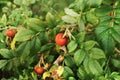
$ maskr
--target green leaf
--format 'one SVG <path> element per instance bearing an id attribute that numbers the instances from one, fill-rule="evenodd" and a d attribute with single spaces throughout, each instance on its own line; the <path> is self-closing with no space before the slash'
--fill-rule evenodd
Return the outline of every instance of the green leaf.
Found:
<path id="1" fill-rule="evenodd" d="M 78 77 L 82 80 L 85 80 L 86 75 L 87 75 L 86 71 L 85 71 L 83 66 L 80 66 L 78 69 L 78 74 L 77 72 Z"/>
<path id="2" fill-rule="evenodd" d="M 120 43 L 120 27 L 119 26 L 115 26 L 111 28 L 111 34 L 116 41 Z"/>
<path id="3" fill-rule="evenodd" d="M 12 68 L 13 70 L 14 62 L 13 63 L 12 59 L 7 63 L 6 67 L 8 71 L 9 69 L 9 72 Z M 16 62 L 16 61 L 15 60 L 15 62 Z M 15 65 L 16 65 L 16 64 L 15 63 Z"/>
<path id="4" fill-rule="evenodd" d="M 90 50 L 90 54 L 88 55 L 92 58 L 97 59 L 107 58 L 105 56 L 105 54 L 101 49 L 97 48 L 93 48 Z"/>
<path id="5" fill-rule="evenodd" d="M 36 51 L 40 50 L 41 46 L 41 41 L 38 37 L 34 37 L 31 42 L 30 45 L 31 43 L 32 52 L 38 52 Z"/>
<path id="6" fill-rule="evenodd" d="M 36 0 L 14 0 L 14 3 L 18 5 L 22 5 L 29 6 L 31 4 L 35 3 Z"/>
<path id="7" fill-rule="evenodd" d="M 73 71 L 69 68 L 70 67 L 64 66 L 64 70 L 63 75 L 66 79 L 67 78 L 71 76 L 75 76 L 74 75 Z"/>
<path id="8" fill-rule="evenodd" d="M 101 4 L 103 0 L 88 0 L 87 4 L 88 2 L 88 6 L 89 5 L 92 7 L 97 7 Z"/>
<path id="9" fill-rule="evenodd" d="M 7 18 L 5 14 L 4 13 L 0 21 L 0 23 L 2 23 L 5 27 L 7 24 Z"/>
<path id="10" fill-rule="evenodd" d="M 97 75 L 104 73 L 103 72 L 103 70 L 101 66 L 98 61 L 93 59 L 89 59 L 89 64 L 88 62 L 89 66 L 88 64 L 90 70 L 92 74 Z"/>
<path id="11" fill-rule="evenodd" d="M 20 29 L 17 33 L 14 38 L 14 40 L 19 41 L 24 41 L 28 40 L 34 36 L 34 32 L 28 29 L 22 28 L 24 29 Z"/>
<path id="12" fill-rule="evenodd" d="M 106 51 L 104 52 L 110 54 L 108 55 L 112 54 L 113 50 L 114 52 L 115 43 L 112 36 L 111 35 L 109 31 L 106 31 L 104 35 L 102 35 L 102 43 L 103 49 Z"/>
<path id="13" fill-rule="evenodd" d="M 54 45 L 54 43 L 48 43 L 44 45 L 43 45 L 40 50 L 41 52 L 51 49 Z"/>
<path id="14" fill-rule="evenodd" d="M 64 61 L 67 66 L 73 68 L 71 67 L 75 67 L 75 64 L 71 56 L 66 56 L 64 60 Z"/>
<path id="15" fill-rule="evenodd" d="M 76 51 L 74 55 L 74 60 L 77 66 L 81 66 L 80 65 L 84 59 L 86 54 L 84 50 L 80 49 Z"/>
<path id="16" fill-rule="evenodd" d="M 75 3 L 77 5 L 73 6 L 78 10 L 79 10 L 83 11 L 86 7 L 87 0 L 76 0 Z"/>
<path id="17" fill-rule="evenodd" d="M 76 38 L 78 43 L 80 43 L 84 41 L 85 37 L 85 31 L 83 31 L 77 34 L 77 38 Z"/>
<path id="18" fill-rule="evenodd" d="M 76 18 L 73 17 L 68 15 L 66 15 L 62 17 L 62 19 L 64 22 L 73 24 L 77 22 Z"/>
<path id="19" fill-rule="evenodd" d="M 41 43 L 39 38 L 37 37 L 36 36 L 35 44 L 36 45 L 34 45 L 36 50 L 39 50 L 41 46 Z"/>
<path id="20" fill-rule="evenodd" d="M 0 55 L 2 55 L 4 59 L 5 58 L 9 59 L 13 56 L 12 53 L 9 53 L 11 52 L 7 49 L 0 49 Z"/>
<path id="21" fill-rule="evenodd" d="M 87 74 L 91 74 L 89 66 L 89 58 L 90 57 L 86 56 L 83 62 L 83 64 L 84 68 L 87 73 Z"/>
<path id="22" fill-rule="evenodd" d="M 17 57 L 20 57 L 20 60 L 21 64 L 25 64 L 25 60 L 26 61 L 28 60 L 29 62 L 28 58 L 30 57 L 28 57 L 30 53 L 30 47 L 31 49 L 30 45 L 30 42 L 25 42 L 21 44 L 17 50 L 17 52 L 21 55 Z M 28 63 L 26 63 L 26 64 L 27 64 Z"/>
<path id="23" fill-rule="evenodd" d="M 40 31 L 45 31 L 45 23 L 44 23 L 38 19 L 36 18 L 30 18 L 27 20 L 27 24 L 28 26 L 31 30 L 39 32 Z"/>
<path id="24" fill-rule="evenodd" d="M 109 29 L 109 26 L 102 24 L 100 25 L 99 25 L 95 28 L 95 32 L 99 40 L 101 40 L 102 36 L 104 36 L 105 32 Z"/>
<path id="25" fill-rule="evenodd" d="M 78 22 L 76 23 L 78 23 L 79 31 L 85 31 L 85 25 L 84 21 L 80 18 L 78 18 Z"/>
<path id="26" fill-rule="evenodd" d="M 78 15 L 73 9 L 65 8 L 65 12 L 68 16 L 69 15 L 73 17 L 77 17 Z"/>
<path id="27" fill-rule="evenodd" d="M 88 22 L 95 25 L 96 24 L 98 24 L 98 19 L 93 12 L 87 12 L 86 14 L 86 18 Z"/>
<path id="28" fill-rule="evenodd" d="M 101 41 L 103 49 L 105 50 L 105 53 L 109 53 L 109 54 L 113 52 L 115 44 L 114 40 L 111 34 L 111 28 L 109 26 L 105 25 L 100 25 L 96 27 L 95 32 L 97 34 L 97 38 Z"/>
<path id="29" fill-rule="evenodd" d="M 111 72 L 113 73 L 109 76 L 111 77 L 115 80 L 119 80 L 120 78 L 120 74 L 117 72 Z"/>
<path id="30" fill-rule="evenodd" d="M 78 46 L 76 42 L 77 41 L 72 40 L 72 42 L 71 40 L 67 46 L 69 53 L 74 51 L 77 47 Z"/>
<path id="31" fill-rule="evenodd" d="M 113 7 L 111 6 L 101 6 L 100 8 L 96 8 L 95 11 L 96 15 L 101 17 L 102 16 L 108 16 L 109 15 L 109 11 L 110 13 L 113 9 Z"/>
<path id="32" fill-rule="evenodd" d="M 108 5 L 109 5 L 114 1 L 112 0 L 103 0 L 103 4 Z"/>
<path id="33" fill-rule="evenodd" d="M 18 5 L 21 5 L 22 4 L 22 0 L 14 0 L 14 3 Z"/>
<path id="34" fill-rule="evenodd" d="M 120 69 L 120 61 L 116 59 L 111 59 L 111 61 L 114 66 L 115 67 Z"/>
<path id="35" fill-rule="evenodd" d="M 120 17 L 119 13 L 120 15 L 120 10 L 118 8 L 115 13 L 116 13 L 115 16 L 115 18 L 120 18 Z"/>
<path id="36" fill-rule="evenodd" d="M 56 21 L 55 20 L 54 14 L 53 16 L 49 11 L 46 15 L 46 18 L 45 18 L 48 24 L 49 23 Z"/>
<path id="37" fill-rule="evenodd" d="M 77 80 L 73 77 L 69 77 L 68 80 Z"/>
<path id="38" fill-rule="evenodd" d="M 28 59 L 30 55 L 28 54 L 30 54 L 30 50 L 31 46 L 30 47 L 30 42 L 24 42 L 23 44 L 22 42 L 16 50 L 17 53 L 14 55 L 19 59 L 16 61 L 20 61 L 18 62 L 20 63 L 15 65 L 18 66 L 20 64 L 26 64 L 27 67 L 29 65 L 27 65 L 30 61 L 30 59 Z M 27 63 L 25 62 L 28 61 Z M 31 58 L 32 60 L 32 57 Z"/>
<path id="39" fill-rule="evenodd" d="M 97 45 L 99 44 L 95 41 L 91 40 L 87 41 L 84 43 L 85 50 L 87 50 L 87 51 L 91 49 L 97 44 Z"/>
<path id="40" fill-rule="evenodd" d="M 0 60 L 0 69 L 4 67 L 8 62 L 8 60 Z"/>

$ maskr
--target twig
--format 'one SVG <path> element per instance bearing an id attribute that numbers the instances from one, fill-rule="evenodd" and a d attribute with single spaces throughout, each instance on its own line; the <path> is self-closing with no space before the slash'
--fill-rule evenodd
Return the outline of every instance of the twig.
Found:
<path id="1" fill-rule="evenodd" d="M 59 55 L 59 57 L 55 60 L 53 64 L 59 65 L 57 64 L 61 63 L 64 59 L 64 56 L 63 55 Z"/>
<path id="2" fill-rule="evenodd" d="M 120 56 L 120 50 L 117 48 L 115 48 L 114 51 L 117 52 Z"/>

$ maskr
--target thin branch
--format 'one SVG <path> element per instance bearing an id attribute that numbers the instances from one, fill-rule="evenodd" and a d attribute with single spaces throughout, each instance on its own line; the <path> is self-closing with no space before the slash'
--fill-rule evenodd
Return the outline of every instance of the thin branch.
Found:
<path id="1" fill-rule="evenodd" d="M 63 55 L 59 55 L 59 57 L 55 60 L 53 64 L 59 65 L 57 64 L 61 63 L 64 59 L 64 56 Z"/>
<path id="2" fill-rule="evenodd" d="M 117 52 L 120 56 L 120 50 L 117 48 L 115 48 L 114 51 Z"/>

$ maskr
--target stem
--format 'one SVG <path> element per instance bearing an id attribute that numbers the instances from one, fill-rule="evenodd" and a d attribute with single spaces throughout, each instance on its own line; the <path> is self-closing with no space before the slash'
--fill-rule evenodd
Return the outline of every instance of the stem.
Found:
<path id="1" fill-rule="evenodd" d="M 107 59 L 106 66 L 104 72 L 105 74 L 106 72 L 107 71 L 110 60 L 111 57 L 109 55 L 108 61 Z"/>

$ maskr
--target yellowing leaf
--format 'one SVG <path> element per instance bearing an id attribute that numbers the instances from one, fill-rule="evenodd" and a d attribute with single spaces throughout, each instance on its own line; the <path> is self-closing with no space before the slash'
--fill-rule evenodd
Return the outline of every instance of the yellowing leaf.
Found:
<path id="1" fill-rule="evenodd" d="M 42 77 L 43 77 L 44 80 L 46 77 L 50 77 L 51 73 L 50 75 L 50 72 L 44 72 Z"/>
<path id="2" fill-rule="evenodd" d="M 15 45 L 16 41 L 14 38 L 10 45 L 11 49 L 14 50 L 15 49 Z"/>
<path id="3" fill-rule="evenodd" d="M 60 76 L 63 74 L 64 68 L 63 66 L 59 66 L 57 70 L 57 74 Z"/>

